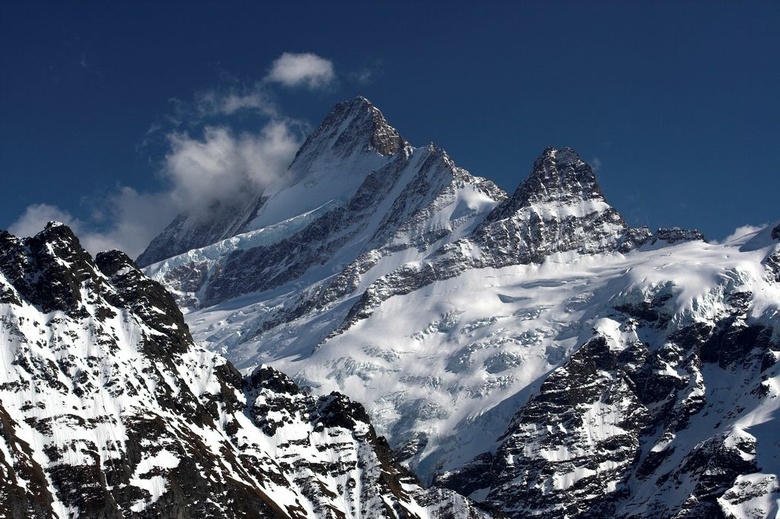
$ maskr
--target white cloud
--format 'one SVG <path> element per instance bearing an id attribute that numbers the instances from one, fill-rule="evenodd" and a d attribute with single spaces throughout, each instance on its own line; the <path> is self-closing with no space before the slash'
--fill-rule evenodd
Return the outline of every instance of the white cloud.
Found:
<path id="1" fill-rule="evenodd" d="M 77 233 L 84 248 L 93 254 L 103 250 L 120 249 L 133 258 L 137 257 L 149 243 L 177 215 L 177 210 L 171 203 L 169 193 L 140 193 L 129 187 L 121 187 L 117 193 L 109 197 L 105 202 L 105 210 L 108 214 L 106 219 L 110 222 L 106 229 Z"/>
<path id="2" fill-rule="evenodd" d="M 170 200 L 179 211 L 202 215 L 215 201 L 232 203 L 239 202 L 256 193 L 283 174 L 301 143 L 287 121 L 272 121 L 267 124 L 259 135 L 243 133 L 237 136 L 226 127 L 206 127 L 202 140 L 179 134 L 170 135 L 171 150 L 166 157 L 163 173 L 171 183 Z"/>
<path id="3" fill-rule="evenodd" d="M 140 193 L 130 187 L 123 187 L 105 203 L 109 227 L 102 231 L 85 232 L 80 224 L 82 245 L 91 253 L 112 248 L 121 249 L 135 259 L 155 237 L 179 214 L 186 213 L 196 217 L 208 215 L 208 209 L 216 202 L 231 204 L 245 203 L 283 175 L 301 143 L 298 133 L 294 131 L 295 121 L 271 121 L 257 134 L 244 133 L 236 135 L 227 127 L 207 127 L 199 139 L 183 134 L 169 134 L 170 152 L 166 155 L 162 174 L 168 183 L 168 189 L 155 193 Z"/>
<path id="4" fill-rule="evenodd" d="M 209 117 L 217 115 L 232 115 L 243 110 L 249 110 L 271 118 L 279 117 L 278 109 L 272 101 L 269 95 L 265 90 L 262 83 L 256 83 L 249 87 L 233 87 L 227 90 L 213 89 L 200 92 L 195 97 L 195 103 L 198 118 Z"/>
<path id="5" fill-rule="evenodd" d="M 58 221 L 64 223 L 73 229 L 77 234 L 82 228 L 82 223 L 67 212 L 62 210 L 55 206 L 42 203 L 28 206 L 20 217 L 13 223 L 9 226 L 8 231 L 16 236 L 27 237 L 33 236 L 41 231 L 49 221 Z"/>
<path id="6" fill-rule="evenodd" d="M 326 88 L 334 82 L 336 77 L 332 62 L 312 53 L 295 54 L 291 53 L 284 53 L 273 62 L 271 69 L 266 77 L 267 81 L 276 82 L 289 87 L 305 86 L 312 90 Z"/>
<path id="7" fill-rule="evenodd" d="M 215 202 L 237 205 L 245 203 L 283 175 L 301 144 L 308 124 L 284 116 L 272 99 L 271 82 L 287 86 L 304 86 L 312 89 L 323 88 L 333 83 L 336 77 L 331 62 L 313 54 L 295 54 L 285 53 L 274 62 L 267 77 L 248 86 L 234 81 L 197 93 L 191 102 L 171 98 L 173 112 L 152 125 L 144 138 L 141 149 L 150 149 L 158 143 L 168 148 L 159 173 L 166 186 L 148 194 L 129 187 L 119 187 L 114 194 L 96 199 L 88 198 L 84 204 L 90 215 L 80 220 L 68 212 L 49 204 L 31 204 L 8 230 L 19 236 L 32 236 L 41 231 L 50 220 L 57 220 L 70 226 L 90 253 L 117 248 L 134 258 L 178 215 L 206 216 Z M 248 111 L 259 118 L 260 131 L 238 133 L 227 126 L 231 118 Z"/>
<path id="8" fill-rule="evenodd" d="M 372 82 L 374 76 L 374 72 L 370 69 L 363 69 L 358 71 L 357 71 L 350 74 L 350 78 L 354 81 L 362 85 L 366 85 Z"/>
<path id="9" fill-rule="evenodd" d="M 143 251 L 153 237 L 160 233 L 166 224 L 174 218 L 177 212 L 170 202 L 169 196 L 165 193 L 151 194 L 140 194 L 131 188 L 125 187 L 104 201 L 106 215 L 102 215 L 111 222 L 105 230 L 95 229 L 94 222 L 85 222 L 51 204 L 35 204 L 28 206 L 24 212 L 8 229 L 12 234 L 19 236 L 33 236 L 43 230 L 49 221 L 59 221 L 69 226 L 79 239 L 82 246 L 93 255 L 103 250 L 120 249 L 134 258 Z"/>
<path id="10" fill-rule="evenodd" d="M 598 157 L 594 157 L 591 162 L 591 164 L 593 171 L 597 173 L 601 171 L 602 167 L 602 160 Z"/>
<path id="11" fill-rule="evenodd" d="M 129 187 L 120 187 L 115 194 L 104 198 L 98 203 L 90 202 L 92 213 L 89 221 L 81 220 L 55 206 L 47 204 L 29 205 L 25 211 L 9 228 L 10 233 L 20 236 L 33 236 L 42 230 L 48 221 L 57 220 L 71 227 L 85 249 L 94 254 L 102 250 L 121 249 L 133 258 L 137 257 L 157 234 L 179 213 L 187 213 L 195 216 L 206 215 L 209 207 L 215 202 L 231 204 L 248 202 L 250 197 L 257 196 L 263 188 L 283 175 L 301 143 L 299 132 L 295 131 L 296 121 L 269 121 L 259 134 L 236 134 L 226 127 L 210 127 L 205 129 L 202 138 L 193 138 L 183 134 L 170 134 L 170 150 L 166 157 L 162 174 L 168 182 L 168 189 L 153 193 L 140 193 Z"/>

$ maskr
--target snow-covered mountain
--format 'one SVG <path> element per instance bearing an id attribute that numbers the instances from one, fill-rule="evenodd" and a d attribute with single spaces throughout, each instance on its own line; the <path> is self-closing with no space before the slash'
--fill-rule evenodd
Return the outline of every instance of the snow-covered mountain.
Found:
<path id="1" fill-rule="evenodd" d="M 632 254 L 633 258 L 594 269 L 594 274 L 605 281 L 578 279 L 580 301 L 589 300 L 584 324 L 579 331 L 576 350 L 536 388 L 515 414 L 496 445 L 462 466 L 437 476 L 439 482 L 518 517 L 775 517 L 779 512 L 780 412 L 780 288 L 772 258 L 780 255 L 780 244 L 765 230 L 751 242 L 709 246 L 697 242 Z"/>
<path id="2" fill-rule="evenodd" d="M 0 449 L 0 517 L 16 518 L 225 517 L 418 517 L 477 518 L 483 514 L 451 490 L 421 488 L 412 475 L 395 462 L 386 441 L 376 435 L 363 407 L 337 392 L 317 397 L 302 393 L 288 377 L 269 367 L 259 367 L 244 377 L 223 358 L 195 345 L 174 300 L 163 287 L 145 277 L 132 261 L 119 251 L 100 253 L 93 261 L 67 227 L 53 222 L 35 237 L 20 239 L 0 230 Z"/>
<path id="3" fill-rule="evenodd" d="M 404 141 L 367 100 L 359 98 L 337 106 L 303 146 L 284 181 L 258 196 L 257 210 L 240 226 L 226 225 L 223 239 L 153 263 L 145 271 L 174 291 L 197 342 L 230 358 L 240 370 L 268 363 L 319 395 L 339 390 L 364 405 L 378 433 L 385 435 L 398 456 L 426 482 L 452 487 L 513 517 L 603 517 L 772 516 L 778 512 L 778 415 L 780 328 L 780 225 L 716 245 L 692 230 L 631 228 L 604 198 L 591 168 L 570 149 L 546 149 L 511 197 L 492 184 L 457 167 L 445 152 L 433 146 L 416 148 Z"/>
<path id="4" fill-rule="evenodd" d="M 205 213 L 182 213 L 159 235 L 136 260 L 141 267 L 187 251 L 222 241 L 237 235 L 308 214 L 319 214 L 327 207 L 339 205 L 354 194 L 368 173 L 382 168 L 408 145 L 395 129 L 389 126 L 380 112 L 366 98 L 358 97 L 349 102 L 336 105 L 321 126 L 311 134 L 298 152 L 286 175 L 260 192 L 235 200 L 216 203 Z"/>
<path id="5" fill-rule="evenodd" d="M 338 274 L 345 274 L 328 286 L 343 296 L 371 265 L 390 255 L 393 268 L 433 246 L 467 235 L 485 214 L 506 195 L 490 181 L 474 177 L 454 164 L 444 152 L 436 147 L 412 148 L 398 134 L 370 102 L 359 97 L 350 102 L 337 105 L 302 146 L 285 177 L 258 198 L 254 205 L 259 207 L 244 224 L 229 223 L 222 232 L 227 238 L 173 257 L 149 267 L 147 272 L 172 290 L 184 306 L 205 307 L 252 292 L 294 290 L 321 282 Z M 150 257 L 150 251 L 169 236 L 178 233 L 181 221 L 192 222 L 181 216 L 154 241 L 140 259 Z"/>

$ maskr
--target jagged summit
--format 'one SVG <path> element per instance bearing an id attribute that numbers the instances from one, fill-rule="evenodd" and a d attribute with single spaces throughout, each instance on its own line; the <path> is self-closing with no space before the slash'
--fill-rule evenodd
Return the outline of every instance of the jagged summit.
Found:
<path id="1" fill-rule="evenodd" d="M 534 262 L 541 263 L 545 257 L 554 252 L 576 251 L 589 254 L 617 249 L 621 242 L 625 242 L 630 229 L 618 212 L 607 203 L 602 194 L 591 167 L 570 148 L 547 148 L 535 162 L 531 173 L 519 186 L 513 195 L 493 210 L 475 233 L 474 240 L 486 252 L 487 265 L 504 265 Z"/>
<path id="2" fill-rule="evenodd" d="M 45 312 L 57 310 L 72 314 L 83 313 L 82 296 L 80 292 L 81 284 L 88 281 L 97 282 L 97 269 L 89 256 L 81 247 L 78 239 L 67 225 L 57 222 L 49 222 L 41 232 L 30 238 L 18 238 L 5 231 L 0 231 L 0 274 L 15 286 L 14 290 L 5 292 L 8 297 L 0 297 L 0 301 L 16 301 L 27 298 Z"/>
<path id="3" fill-rule="evenodd" d="M 603 198 L 594 173 L 590 165 L 583 161 L 575 151 L 568 147 L 563 149 L 547 148 L 535 162 L 533 170 L 527 179 L 518 189 L 521 198 L 524 203 L 530 203 L 556 201 L 566 201 L 574 199 L 590 200 Z"/>
<path id="4" fill-rule="evenodd" d="M 274 183 L 255 193 L 251 193 L 239 204 L 215 203 L 206 217 L 184 213 L 178 215 L 161 234 L 157 236 L 137 259 L 139 265 L 144 266 L 251 231 L 277 224 L 304 214 L 316 211 L 328 204 L 339 204 L 350 198 L 370 173 L 378 170 L 395 160 L 405 160 L 408 156 L 399 156 L 398 152 L 405 149 L 411 154 L 408 142 L 400 136 L 397 130 L 388 124 L 381 112 L 368 100 L 360 96 L 334 106 L 324 120 L 310 135 L 298 151 L 287 172 Z"/>
<path id="5" fill-rule="evenodd" d="M 303 394 L 289 378 L 267 367 L 244 377 L 226 360 L 195 345 L 171 295 L 160 285 L 145 277 L 125 254 L 118 251 L 102 252 L 93 260 L 66 225 L 52 224 L 32 238 L 19 238 L 0 230 L 0 517 L 70 518 L 181 517 L 262 518 L 301 517 L 402 517 L 476 519 L 485 516 L 463 497 L 443 489 L 423 490 L 406 470 L 397 465 L 384 439 L 377 436 L 363 407 L 336 393 L 320 397 Z"/>
<path id="6" fill-rule="evenodd" d="M 536 160 L 530 174 L 518 187 L 512 197 L 499 207 L 486 219 L 487 223 L 510 217 L 522 208 L 550 204 L 558 206 L 575 204 L 586 201 L 594 201 L 606 203 L 593 171 L 589 164 L 583 161 L 575 151 L 568 147 L 560 149 L 549 147 Z"/>
<path id="7" fill-rule="evenodd" d="M 386 156 L 392 155 L 409 144 L 394 127 L 389 125 L 380 111 L 368 100 L 360 95 L 351 100 L 339 103 L 333 107 L 319 127 L 308 137 L 296 156 L 291 167 L 300 166 L 304 158 L 310 155 L 329 152 L 343 158 L 352 154 L 356 151 L 375 151 Z"/>

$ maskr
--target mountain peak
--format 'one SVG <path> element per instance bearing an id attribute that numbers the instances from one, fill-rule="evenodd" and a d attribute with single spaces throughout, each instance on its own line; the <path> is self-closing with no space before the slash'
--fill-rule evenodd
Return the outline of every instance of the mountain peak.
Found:
<path id="1" fill-rule="evenodd" d="M 584 162 L 575 151 L 568 147 L 560 149 L 549 147 L 536 159 L 531 173 L 518 187 L 512 197 L 495 209 L 487 218 L 485 223 L 501 220 L 515 215 L 519 210 L 532 206 L 550 205 L 558 207 L 590 201 L 606 204 L 591 166 Z"/>
<path id="2" fill-rule="evenodd" d="M 604 199 L 596 180 L 595 175 L 590 165 L 583 161 L 575 151 L 567 147 L 561 149 L 547 148 L 536 160 L 532 171 L 527 180 L 520 185 L 517 194 L 521 195 L 523 204 L 556 201 L 570 201 L 577 198 L 584 200 Z"/>
<path id="3" fill-rule="evenodd" d="M 78 240 L 68 226 L 57 222 L 49 222 L 44 230 L 32 237 L 18 238 L 4 232 L 0 237 L 0 275 L 14 285 L 17 293 L 24 299 L 41 308 L 44 312 L 61 311 L 74 315 L 82 313 L 84 308 L 81 291 L 83 284 L 96 281 L 98 276 L 96 268 L 90 256 L 81 247 Z"/>
<path id="4" fill-rule="evenodd" d="M 304 156 L 329 152 L 340 158 L 344 158 L 358 151 L 367 152 L 375 152 L 386 156 L 393 155 L 409 144 L 401 137 L 397 130 L 388 124 L 381 112 L 366 97 L 358 96 L 351 100 L 339 103 L 333 107 L 322 123 L 307 139 L 297 154 L 293 164 L 299 163 Z"/>

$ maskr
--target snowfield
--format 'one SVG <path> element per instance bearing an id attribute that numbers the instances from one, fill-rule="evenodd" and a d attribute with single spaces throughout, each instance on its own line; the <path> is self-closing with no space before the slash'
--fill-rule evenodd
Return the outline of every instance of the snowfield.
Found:
<path id="1" fill-rule="evenodd" d="M 604 199 L 592 169 L 571 149 L 546 148 L 512 195 L 460 168 L 441 148 L 410 146 L 367 99 L 359 98 L 337 105 L 302 147 L 278 191 L 259 194 L 252 215 L 240 211 L 218 240 L 163 256 L 145 272 L 169 288 L 187 309 L 186 320 L 198 344 L 223 355 L 247 374 L 263 363 L 281 370 L 314 395 L 340 391 L 364 405 L 377 432 L 386 437 L 397 455 L 427 484 L 444 485 L 516 517 L 646 517 L 713 514 L 772 515 L 777 511 L 776 441 L 766 432 L 776 425 L 777 360 L 780 356 L 780 225 L 741 229 L 722 244 L 707 242 L 697 230 L 631 228 Z M 175 221 L 160 237 L 176 235 Z"/>
<path id="2" fill-rule="evenodd" d="M 322 329 L 339 317 L 340 306 L 327 310 L 275 328 L 271 333 L 256 334 L 256 324 L 269 309 L 284 305 L 291 295 L 287 293 L 253 303 L 251 296 L 189 313 L 186 317 L 195 338 L 210 349 L 222 352 L 242 369 L 251 369 L 256 363 L 268 363 L 290 375 L 302 385 L 323 394 L 337 389 L 366 405 L 376 429 L 398 447 L 414 438 L 425 437 L 427 442 L 410 462 L 426 480 L 436 471 L 449 470 L 485 449 L 503 433 L 510 419 L 546 375 L 561 364 L 596 331 L 614 339 L 609 343 L 618 350 L 638 339 L 656 345 L 670 332 L 688 323 L 708 321 L 726 313 L 724 293 L 749 292 L 755 295 L 748 320 L 773 327 L 775 342 L 780 338 L 780 285 L 768 281 L 762 261 L 772 246 L 741 251 L 743 243 L 713 244 L 695 241 L 631 252 L 581 256 L 575 253 L 553 255 L 543 264 L 469 270 L 455 278 L 434 283 L 411 293 L 387 299 L 372 315 L 340 335 L 324 339 Z M 638 335 L 610 318 L 616 306 L 639 303 L 662 291 L 672 296 L 665 302 L 670 318 L 665 328 Z"/>

